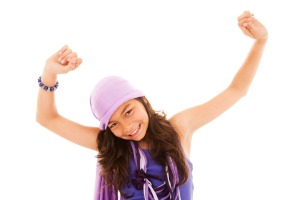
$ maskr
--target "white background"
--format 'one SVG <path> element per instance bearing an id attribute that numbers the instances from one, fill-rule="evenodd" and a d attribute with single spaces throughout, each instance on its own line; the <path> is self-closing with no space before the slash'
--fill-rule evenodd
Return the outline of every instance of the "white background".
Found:
<path id="1" fill-rule="evenodd" d="M 194 200 L 218 200 L 222 199 L 239 200 L 264 200 L 269 199 L 300 200 L 300 160 L 299 89 L 300 83 L 299 74 L 299 7 L 296 0 L 274 1 L 251 0 L 171 1 L 93 1 L 73 0 L 61 1 L 13 0 L 0 2 L 1 97 L 0 102 L 1 127 L 0 132 L 0 199 L 7 200 L 25 199 L 40 200 L 66 199 L 84 200 L 93 198 L 95 171 L 95 152 L 75 145 L 46 130 L 35 122 L 36 100 L 38 90 L 37 79 L 41 74 L 46 59 L 66 43 L 83 58 L 83 64 L 79 69 L 66 75 L 59 75 L 60 86 L 57 91 L 57 105 L 62 115 L 86 125 L 97 126 L 98 124 L 91 113 L 89 105 L 89 94 L 96 81 L 105 75 L 114 74 L 125 76 L 144 91 L 156 110 L 162 109 L 170 116 L 184 108 L 205 102 L 221 91 L 228 85 L 245 58 L 252 44 L 252 40 L 243 35 L 238 27 L 236 18 L 245 10 L 250 10 L 265 24 L 269 31 L 269 39 L 260 67 L 247 96 L 219 118 L 199 130 L 193 139 L 192 154 L 191 159 L 194 164 Z"/>

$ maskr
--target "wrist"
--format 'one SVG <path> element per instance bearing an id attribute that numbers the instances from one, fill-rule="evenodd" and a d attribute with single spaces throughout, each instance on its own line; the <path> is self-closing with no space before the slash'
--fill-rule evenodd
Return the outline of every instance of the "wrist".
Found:
<path id="1" fill-rule="evenodd" d="M 56 81 L 56 83 L 54 85 L 50 86 L 46 84 L 42 81 L 42 77 L 41 75 L 38 79 L 38 82 L 39 88 L 40 86 L 43 90 L 52 92 L 56 90 L 57 89 L 59 85 L 58 81 Z"/>
<path id="2" fill-rule="evenodd" d="M 42 74 L 41 78 L 41 82 L 45 85 L 50 86 L 54 86 L 56 84 L 57 80 L 57 74 L 52 74 L 45 71 Z"/>
<path id="3" fill-rule="evenodd" d="M 265 45 L 268 39 L 268 37 L 264 37 L 266 38 L 262 38 L 255 41 L 255 43 L 261 45 Z"/>
<path id="4" fill-rule="evenodd" d="M 265 34 L 265 36 L 255 40 L 259 43 L 262 43 L 263 44 L 267 42 L 268 38 L 268 34 Z"/>

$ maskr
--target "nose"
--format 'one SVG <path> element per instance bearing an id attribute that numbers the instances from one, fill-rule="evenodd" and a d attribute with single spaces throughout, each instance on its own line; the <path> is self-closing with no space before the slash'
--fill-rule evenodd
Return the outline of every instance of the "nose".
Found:
<path id="1" fill-rule="evenodd" d="M 126 134 L 130 134 L 130 133 L 132 130 L 132 123 L 130 122 L 126 122 L 125 124 L 124 122 L 123 128 L 123 132 Z"/>

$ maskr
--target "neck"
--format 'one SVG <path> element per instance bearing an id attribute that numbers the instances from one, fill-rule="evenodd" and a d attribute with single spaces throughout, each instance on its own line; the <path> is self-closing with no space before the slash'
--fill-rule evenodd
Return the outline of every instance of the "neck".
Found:
<path id="1" fill-rule="evenodd" d="M 149 149 L 149 144 L 142 140 L 140 141 L 138 141 L 139 147 L 142 149 Z"/>

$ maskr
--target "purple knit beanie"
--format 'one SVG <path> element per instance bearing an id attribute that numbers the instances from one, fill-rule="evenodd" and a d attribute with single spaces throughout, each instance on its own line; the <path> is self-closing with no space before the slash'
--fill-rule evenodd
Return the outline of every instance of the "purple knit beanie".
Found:
<path id="1" fill-rule="evenodd" d="M 135 98 L 144 96 L 143 92 L 134 88 L 130 83 L 130 82 L 118 76 L 107 76 L 99 81 L 94 88 L 91 93 L 90 99 L 90 103 L 91 109 L 95 117 L 99 120 L 100 124 L 99 126 L 100 130 L 105 130 L 108 124 L 111 117 L 117 108 L 125 102 Z"/>

